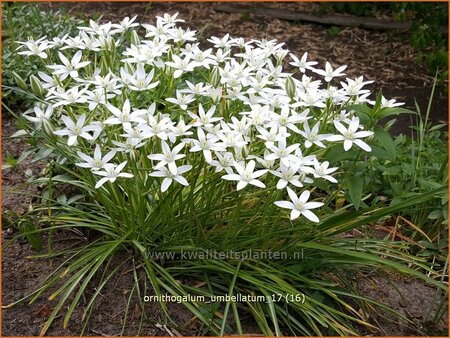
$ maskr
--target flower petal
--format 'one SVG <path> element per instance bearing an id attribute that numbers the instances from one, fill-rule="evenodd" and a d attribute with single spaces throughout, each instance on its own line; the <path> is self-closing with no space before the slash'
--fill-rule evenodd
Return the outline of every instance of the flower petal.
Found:
<path id="1" fill-rule="evenodd" d="M 347 132 L 347 128 L 344 127 L 339 121 L 335 120 L 334 123 L 334 125 L 338 131 L 342 134 L 345 134 Z"/>
<path id="2" fill-rule="evenodd" d="M 289 187 L 287 187 L 288 194 L 290 198 L 293 203 L 297 203 L 298 201 L 298 197 L 294 191 Z"/>
<path id="3" fill-rule="evenodd" d="M 281 208 L 290 209 L 294 209 L 295 207 L 293 203 L 288 201 L 275 201 L 274 204 Z"/>
<path id="4" fill-rule="evenodd" d="M 320 222 L 319 218 L 312 212 L 308 210 L 303 210 L 302 213 L 306 218 L 313 222 L 318 223 Z"/>
<path id="5" fill-rule="evenodd" d="M 248 182 L 243 181 L 239 181 L 237 185 L 237 191 L 238 191 L 244 188 L 248 185 Z"/>
<path id="6" fill-rule="evenodd" d="M 221 179 L 236 181 L 241 181 L 242 177 L 236 174 L 228 174 L 221 177 L 223 178 Z"/>
<path id="7" fill-rule="evenodd" d="M 173 180 L 170 178 L 166 177 L 163 181 L 161 185 L 161 191 L 164 192 L 169 188 Z"/>
<path id="8" fill-rule="evenodd" d="M 299 211 L 295 209 L 293 209 L 290 214 L 290 219 L 292 220 L 296 219 L 301 215 L 300 211 Z"/>
<path id="9" fill-rule="evenodd" d="M 182 176 L 178 175 L 174 177 L 174 180 L 181 184 L 185 186 L 189 186 L 189 185 L 188 181 Z"/>
<path id="10" fill-rule="evenodd" d="M 353 141 L 354 143 L 362 149 L 366 151 L 367 152 L 371 152 L 371 147 L 361 140 L 359 139 L 357 139 Z"/>
<path id="11" fill-rule="evenodd" d="M 304 209 L 311 209 L 318 208 L 324 205 L 324 203 L 320 202 L 307 202 L 309 203 L 305 203 L 304 207 L 306 208 Z"/>
<path id="12" fill-rule="evenodd" d="M 308 190 L 304 190 L 306 191 L 303 191 L 299 198 L 300 203 L 301 202 L 306 203 L 310 196 L 310 191 Z"/>
<path id="13" fill-rule="evenodd" d="M 344 143 L 344 150 L 347 151 L 352 147 L 353 142 L 350 140 L 345 140 Z"/>
<path id="14" fill-rule="evenodd" d="M 252 179 L 249 183 L 253 185 L 261 188 L 265 188 L 266 187 L 264 183 L 258 180 L 254 179 Z"/>
<path id="15" fill-rule="evenodd" d="M 95 187 L 96 189 L 100 188 L 103 184 L 109 180 L 109 178 L 108 177 L 104 177 L 102 178 L 96 183 Z"/>

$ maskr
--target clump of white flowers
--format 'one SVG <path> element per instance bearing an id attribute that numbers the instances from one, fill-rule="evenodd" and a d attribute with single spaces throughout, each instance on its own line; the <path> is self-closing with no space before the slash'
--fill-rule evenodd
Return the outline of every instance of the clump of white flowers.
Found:
<path id="1" fill-rule="evenodd" d="M 192 171 L 191 178 L 207 174 L 220 176 L 223 183 L 236 190 L 282 188 L 291 201 L 277 201 L 276 206 L 291 209 L 291 220 L 302 215 L 314 222 L 320 221 L 310 209 L 321 207 L 322 203 L 309 201 L 316 180 L 326 180 L 335 184 L 338 169 L 320 158 L 331 143 L 342 143 L 344 152 L 356 146 L 369 153 L 372 148 L 364 141 L 374 133 L 365 129 L 348 105 L 362 103 L 374 105 L 368 98 L 370 91 L 362 88 L 370 82 L 361 77 L 354 79 L 345 78 L 345 65 L 334 69 L 328 61 L 323 69 L 305 53 L 299 59 L 274 40 L 246 40 L 227 36 L 207 39 L 211 47 L 201 47 L 194 32 L 176 26 L 181 20 L 174 14 L 156 18 L 156 24 L 139 24 L 128 17 L 118 24 L 90 22 L 90 27 L 79 27 L 79 34 L 50 40 L 43 38 L 22 43 L 19 54 L 40 58 L 46 63 L 48 72 L 39 72 L 32 82 L 34 92 L 46 102 L 25 113 L 25 117 L 65 146 L 74 164 L 96 179 L 95 189 L 105 189 L 105 183 L 119 185 L 125 180 L 138 180 L 139 184 L 149 187 L 148 192 L 155 198 L 175 185 L 189 186 L 188 173 Z M 283 62 L 290 55 L 296 76 L 283 70 Z M 343 80 L 335 87 L 336 78 Z"/>

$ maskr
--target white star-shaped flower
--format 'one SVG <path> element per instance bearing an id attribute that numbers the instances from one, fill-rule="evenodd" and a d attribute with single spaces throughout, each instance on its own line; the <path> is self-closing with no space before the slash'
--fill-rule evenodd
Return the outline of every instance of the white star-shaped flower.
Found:
<path id="1" fill-rule="evenodd" d="M 359 121 L 359 117 L 353 117 L 347 129 L 341 122 L 335 120 L 334 124 L 336 128 L 342 135 L 332 135 L 327 138 L 328 141 L 344 141 L 344 150 L 347 151 L 351 148 L 354 143 L 362 149 L 368 152 L 371 152 L 371 147 L 360 139 L 373 135 L 373 131 L 356 131 L 360 128 Z"/>
<path id="2" fill-rule="evenodd" d="M 303 125 L 304 130 L 299 132 L 302 136 L 306 139 L 304 143 L 306 148 L 309 148 L 314 144 L 322 148 L 325 148 L 325 146 L 322 142 L 323 140 L 327 140 L 330 135 L 324 135 L 326 134 L 320 135 L 318 134 L 320 126 L 320 121 L 319 121 L 314 125 L 312 129 L 311 130 L 307 121 L 305 121 Z"/>
<path id="3" fill-rule="evenodd" d="M 238 173 L 239 174 L 229 174 L 222 176 L 223 179 L 228 180 L 234 181 L 238 181 L 237 188 L 238 191 L 244 188 L 249 184 L 262 188 L 265 188 L 265 184 L 257 179 L 255 179 L 265 174 L 268 170 L 266 169 L 262 170 L 254 171 L 255 167 L 255 162 L 256 161 L 252 160 L 244 167 L 237 162 L 234 162 L 234 166 Z"/>
<path id="4" fill-rule="evenodd" d="M 321 163 L 315 159 L 314 168 L 308 167 L 304 167 L 302 170 L 307 173 L 313 174 L 315 178 L 322 178 L 329 181 L 333 183 L 337 183 L 338 182 L 334 177 L 330 175 L 338 169 L 337 167 L 332 168 L 328 168 L 329 166 L 329 162 L 325 161 Z"/>
<path id="5" fill-rule="evenodd" d="M 177 166 L 175 161 L 183 158 L 187 155 L 183 154 L 178 154 L 183 148 L 185 144 L 181 143 L 176 146 L 171 150 L 169 146 L 165 140 L 161 140 L 162 153 L 156 154 L 151 154 L 147 156 L 150 160 L 156 160 L 160 162 L 153 168 L 159 169 L 167 164 L 170 172 L 174 175 L 178 174 L 177 173 Z"/>
<path id="6" fill-rule="evenodd" d="M 75 124 L 70 117 L 66 116 L 62 116 L 61 118 L 66 126 L 66 128 L 59 130 L 54 131 L 54 134 L 61 136 L 69 136 L 67 145 L 71 146 L 77 144 L 77 138 L 81 137 L 88 140 L 93 140 L 93 136 L 87 132 L 92 131 L 98 130 L 99 126 L 91 124 L 92 125 L 85 126 L 86 116 L 87 115 L 83 114 L 77 120 Z"/>
<path id="7" fill-rule="evenodd" d="M 324 205 L 320 202 L 307 202 L 310 196 L 310 191 L 306 190 L 298 197 L 293 190 L 288 187 L 287 186 L 287 190 L 291 201 L 276 201 L 275 204 L 280 207 L 287 209 L 291 209 L 290 218 L 292 221 L 302 215 L 308 219 L 313 222 L 318 223 L 319 219 L 310 209 L 318 208 Z"/>
<path id="8" fill-rule="evenodd" d="M 344 76 L 345 74 L 341 72 L 343 71 L 348 67 L 345 65 L 341 66 L 334 70 L 329 62 L 326 62 L 325 68 L 324 70 L 320 69 L 318 69 L 312 70 L 316 73 L 323 76 L 324 77 L 326 82 L 330 82 L 334 77 Z"/>
<path id="9" fill-rule="evenodd" d="M 77 151 L 77 155 L 86 162 L 82 163 L 76 163 L 77 166 L 84 168 L 89 168 L 93 171 L 98 171 L 103 168 L 104 168 L 107 163 L 114 157 L 117 151 L 115 149 L 110 151 L 106 155 L 102 157 L 101 148 L 98 143 L 94 151 L 94 156 L 92 157 L 80 151 Z"/>
<path id="10" fill-rule="evenodd" d="M 164 179 L 161 185 L 161 191 L 164 192 L 168 189 L 174 180 L 184 186 L 188 186 L 189 184 L 187 180 L 182 176 L 182 174 L 192 169 L 192 165 L 184 165 L 176 168 L 178 169 L 174 175 L 167 167 L 162 167 L 157 171 L 155 171 L 149 174 L 150 176 L 155 177 L 164 177 Z"/>
<path id="11" fill-rule="evenodd" d="M 121 110 L 109 104 L 106 105 L 107 107 L 113 115 L 104 121 L 104 124 L 110 124 L 114 125 L 118 124 L 122 124 L 128 128 L 132 127 L 131 126 L 131 122 L 144 123 L 146 122 L 141 116 L 143 112 L 138 110 L 131 113 L 131 108 L 130 103 L 128 98 L 124 103 Z"/>
<path id="12" fill-rule="evenodd" d="M 69 76 L 75 79 L 78 78 L 78 69 L 82 68 L 90 64 L 90 61 L 85 61 L 81 62 L 82 55 L 82 51 L 80 49 L 73 57 L 70 61 L 60 52 L 58 54 L 61 61 L 62 61 L 63 65 L 52 65 L 46 66 L 53 70 L 55 75 L 59 75 L 62 81 Z"/>
<path id="13" fill-rule="evenodd" d="M 109 163 L 104 165 L 104 171 L 94 171 L 94 174 L 99 175 L 104 177 L 100 179 L 97 183 L 95 187 L 96 189 L 100 188 L 103 184 L 109 181 L 113 184 L 115 182 L 117 178 L 121 177 L 128 178 L 132 178 L 133 176 L 132 174 L 128 173 L 123 173 L 121 172 L 125 166 L 127 162 L 128 161 L 125 161 L 118 165 L 112 164 Z"/>
<path id="14" fill-rule="evenodd" d="M 195 152 L 202 151 L 204 156 L 207 163 L 211 163 L 212 159 L 212 150 L 217 151 L 226 151 L 226 149 L 219 140 L 219 138 L 209 132 L 206 136 L 204 132 L 201 128 L 198 128 L 197 135 L 198 133 L 198 139 L 192 139 L 194 145 L 191 147 L 190 152 Z"/>
<path id="15" fill-rule="evenodd" d="M 306 69 L 314 70 L 315 68 L 311 67 L 317 64 L 317 62 L 315 61 L 307 61 L 307 58 L 308 54 L 306 51 L 301 58 L 300 61 L 294 54 L 290 53 L 291 58 L 295 61 L 289 64 L 299 68 L 300 72 L 305 73 Z"/>

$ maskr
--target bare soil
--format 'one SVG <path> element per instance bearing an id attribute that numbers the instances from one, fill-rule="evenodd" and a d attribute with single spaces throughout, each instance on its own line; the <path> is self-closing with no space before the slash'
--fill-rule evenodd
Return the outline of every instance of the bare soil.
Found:
<path id="1" fill-rule="evenodd" d="M 2 210 L 12 210 L 21 213 L 27 209 L 31 201 L 33 195 L 37 194 L 37 190 L 35 186 L 29 185 L 26 180 L 25 170 L 32 170 L 28 172 L 38 177 L 44 165 L 41 163 L 31 163 L 29 159 L 27 159 L 19 165 L 19 167 L 9 170 L 2 175 Z M 10 138 L 17 130 L 16 122 L 10 117 L 2 118 L 2 163 L 6 163 L 6 158 L 8 154 L 12 155 L 16 160 L 28 147 L 28 144 L 18 138 Z"/>
<path id="2" fill-rule="evenodd" d="M 376 324 L 380 328 L 379 335 L 392 336 L 396 335 L 405 336 L 432 335 L 448 336 L 448 316 L 444 315 L 441 321 L 434 325 L 432 320 L 433 316 L 436 312 L 440 302 L 446 296 L 443 292 L 437 293 L 436 289 L 424 284 L 424 282 L 413 278 L 384 272 L 373 272 L 368 274 L 358 274 L 357 288 L 362 295 L 382 302 L 389 307 L 396 310 L 401 315 L 411 320 L 414 324 L 407 324 L 398 322 L 396 317 L 388 314 L 386 311 L 380 310 L 370 313 L 371 322 Z M 447 308 L 447 301 L 444 305 L 445 309 Z M 370 330 L 365 333 L 370 334 Z"/>
<path id="3" fill-rule="evenodd" d="M 44 8 L 66 6 L 72 14 L 89 18 L 101 14 L 104 20 L 117 20 L 137 14 L 140 22 L 154 22 L 154 15 L 179 12 L 190 28 L 202 31 L 203 39 L 213 35 L 220 36 L 229 33 L 233 36 L 274 39 L 286 42 L 286 47 L 300 56 L 307 50 L 312 58 L 322 63 L 329 61 L 334 65 L 348 64 L 347 75 L 356 77 L 362 74 L 368 79 L 375 81 L 374 88 L 378 90 L 382 89 L 384 96 L 406 102 L 406 107 L 414 109 L 414 99 L 424 111 L 431 91 L 432 79 L 424 66 L 415 62 L 416 52 L 410 47 L 404 33 L 370 31 L 357 28 L 343 28 L 333 37 L 328 32 L 328 27 L 310 23 L 295 23 L 258 16 L 214 12 L 215 3 L 151 3 L 85 2 L 81 3 L 45 3 Z M 358 275 L 357 285 L 361 294 L 378 300 L 401 312 L 416 324 L 414 328 L 399 324 L 395 318 L 383 312 L 370 313 L 370 322 L 381 327 L 381 331 L 363 331 L 368 335 L 447 335 L 448 325 L 447 315 L 436 325 L 430 325 L 430 307 L 436 290 L 420 281 L 410 278 L 375 272 L 371 275 Z M 18 233 L 13 229 L 2 229 L 3 244 L 2 257 L 2 304 L 7 305 L 31 293 L 66 257 L 58 257 L 51 259 L 31 259 L 26 257 L 36 254 L 26 241 L 11 242 L 11 237 Z M 91 336 L 111 336 L 120 334 L 129 297 L 134 281 L 129 269 L 124 268 L 105 287 L 84 334 Z M 47 300 L 53 289 L 45 293 L 29 306 L 27 302 L 2 310 L 2 336 L 33 336 L 38 334 L 55 304 Z M 2 210 L 13 210 L 20 214 L 27 209 L 31 201 L 30 194 L 40 193 L 36 188 L 26 183 L 25 170 L 30 169 L 37 175 L 46 164 L 25 162 L 16 168 L 2 172 Z M 146 318 L 138 335 L 147 336 L 178 334 L 169 326 L 167 331 L 162 324 L 158 307 L 150 304 L 143 311 L 139 306 L 138 297 L 132 296 L 130 303 L 130 311 L 123 335 L 135 335 L 145 311 Z M 8 152 L 17 158 L 27 146 L 24 142 L 9 138 L 17 129 L 12 118 L 4 116 L 2 122 L 2 162 Z M 62 329 L 62 317 L 57 318 L 47 334 L 53 336 L 78 336 L 82 327 L 81 319 L 83 307 L 76 310 L 68 328 Z M 438 89 L 433 101 L 431 117 L 434 122 L 448 121 L 448 98 L 442 87 Z M 55 233 L 54 251 L 88 243 L 82 235 L 66 231 Z M 311 12 L 318 11 L 318 5 L 313 3 L 267 3 L 267 5 Z M 184 323 L 191 321 L 192 316 L 176 304 L 169 308 L 177 322 Z M 392 133 L 408 132 L 412 120 L 405 115 L 398 122 Z M 196 326 L 188 326 L 180 329 L 180 333 L 190 335 L 201 334 Z M 128 257 L 119 255 L 116 259 L 119 263 Z M 247 328 L 252 332 L 253 328 L 249 321 Z"/>

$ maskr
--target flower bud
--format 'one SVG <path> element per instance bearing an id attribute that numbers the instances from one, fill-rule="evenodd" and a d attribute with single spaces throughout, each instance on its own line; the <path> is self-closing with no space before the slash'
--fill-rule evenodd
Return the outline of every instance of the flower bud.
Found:
<path id="1" fill-rule="evenodd" d="M 295 96 L 296 88 L 294 81 L 291 76 L 290 78 L 290 76 L 286 78 L 285 87 L 286 92 L 291 99 Z"/>
<path id="2" fill-rule="evenodd" d="M 17 85 L 17 86 L 23 90 L 28 91 L 28 87 L 26 83 L 20 75 L 13 71 L 12 70 L 12 74 Z"/>
<path id="3" fill-rule="evenodd" d="M 36 76 L 32 75 L 31 74 L 30 81 L 31 87 L 33 94 L 41 98 L 44 97 L 45 91 L 45 90 L 43 87 L 42 83 Z"/>
<path id="4" fill-rule="evenodd" d="M 136 31 L 134 30 L 132 30 L 131 33 L 131 43 L 136 46 L 140 44 L 140 39 Z"/>
<path id="5" fill-rule="evenodd" d="M 125 63 L 124 67 L 126 71 L 130 74 L 132 74 L 136 71 L 135 70 L 132 64 L 128 63 Z"/>
<path id="6" fill-rule="evenodd" d="M 219 68 L 217 67 L 215 67 L 212 71 L 210 75 L 210 79 L 209 83 L 215 87 L 219 85 L 220 83 L 220 75 Z"/>
<path id="7" fill-rule="evenodd" d="M 108 49 L 112 51 L 112 50 L 116 49 L 117 46 L 116 43 L 115 39 L 111 37 L 109 37 L 108 40 L 108 47 L 109 47 Z"/>
<path id="8" fill-rule="evenodd" d="M 46 134 L 47 133 L 49 135 L 53 135 L 54 131 L 54 129 L 50 121 L 46 120 L 44 120 L 42 124 L 42 127 Z"/>
<path id="9" fill-rule="evenodd" d="M 102 57 L 100 64 L 101 72 L 103 76 L 106 76 L 108 74 L 109 70 L 109 68 L 105 57 Z"/>

